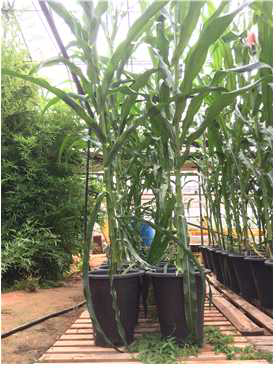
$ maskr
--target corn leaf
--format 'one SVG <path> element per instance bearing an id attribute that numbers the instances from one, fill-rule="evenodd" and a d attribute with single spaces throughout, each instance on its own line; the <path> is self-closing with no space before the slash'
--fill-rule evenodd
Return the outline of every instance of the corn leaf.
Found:
<path id="1" fill-rule="evenodd" d="M 187 139 L 190 144 L 195 140 L 199 138 L 207 127 L 209 123 L 215 120 L 223 109 L 227 106 L 232 104 L 235 100 L 237 96 L 242 95 L 254 88 L 259 84 L 270 79 L 266 78 L 262 78 L 254 83 L 237 90 L 225 93 L 223 93 L 215 99 L 213 103 L 207 110 L 206 118 L 197 130 L 188 137 Z"/>
<path id="2" fill-rule="evenodd" d="M 41 87 L 46 89 L 62 100 L 74 110 L 78 116 L 86 122 L 88 126 L 92 128 L 100 141 L 103 143 L 105 142 L 106 138 L 100 127 L 86 114 L 85 110 L 72 99 L 68 95 L 68 94 L 61 90 L 57 88 L 52 86 L 45 80 L 41 78 L 37 78 L 15 72 L 6 68 L 2 68 L 2 73 L 10 76 L 17 77 L 35 84 Z"/>
<path id="3" fill-rule="evenodd" d="M 196 26 L 200 15 L 201 9 L 205 3 L 205 1 L 179 1 L 178 5 L 180 8 L 184 8 L 183 11 L 187 9 L 187 4 L 189 4 L 188 12 L 184 19 L 182 18 L 181 20 L 179 41 L 175 48 L 171 63 L 172 65 L 176 66 L 185 48 L 188 44 L 190 38 Z"/>
<path id="4" fill-rule="evenodd" d="M 55 97 L 49 100 L 49 101 L 44 108 L 41 113 L 42 115 L 52 106 L 60 101 L 60 98 L 59 97 Z"/>
<path id="5" fill-rule="evenodd" d="M 143 33 L 148 23 L 153 21 L 154 14 L 157 14 L 159 10 L 169 2 L 167 1 L 154 1 L 146 10 L 134 23 L 129 29 L 127 37 L 116 49 L 110 61 L 104 76 L 103 83 L 103 96 L 105 96 L 112 80 L 115 72 L 118 68 L 122 61 L 125 62 L 129 54 L 130 49 L 134 48 L 134 44 Z"/>
<path id="6" fill-rule="evenodd" d="M 181 84 L 180 88 L 182 92 L 188 94 L 192 87 L 192 83 L 194 79 L 200 71 L 206 59 L 209 47 L 223 34 L 234 18 L 238 13 L 248 5 L 247 2 L 234 11 L 228 14 L 218 17 L 213 16 L 211 20 L 210 18 L 205 25 L 196 44 L 192 48 L 187 56 L 185 63 L 185 74 L 183 82 Z"/>
<path id="7" fill-rule="evenodd" d="M 164 209 L 162 212 L 162 216 L 160 220 L 158 228 L 156 225 L 156 231 L 155 236 L 151 245 L 150 250 L 148 257 L 148 262 L 151 263 L 155 264 L 159 261 L 163 255 L 165 250 L 168 245 L 168 241 L 170 240 L 167 235 L 163 233 L 162 229 L 167 229 L 169 221 L 170 221 L 175 204 L 175 197 L 174 196 L 170 197 L 167 197 L 166 201 L 165 202 Z"/>
<path id="8" fill-rule="evenodd" d="M 139 118 L 129 127 L 121 134 L 117 140 L 113 145 L 110 150 L 106 159 L 104 162 L 104 166 L 107 167 L 109 166 L 112 161 L 115 157 L 118 152 L 122 147 L 127 140 L 129 136 L 138 126 L 142 124 L 143 121 L 144 120 Z"/>
<path id="9" fill-rule="evenodd" d="M 88 37 L 87 33 L 83 28 L 81 24 L 78 19 L 63 6 L 60 2 L 51 1 L 47 3 L 49 4 L 49 6 L 63 19 L 77 39 L 88 39 Z"/>

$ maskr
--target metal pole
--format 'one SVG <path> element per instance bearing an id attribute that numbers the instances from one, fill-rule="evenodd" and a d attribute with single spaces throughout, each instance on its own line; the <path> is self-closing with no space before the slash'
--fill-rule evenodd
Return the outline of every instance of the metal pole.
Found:
<path id="1" fill-rule="evenodd" d="M 202 209 L 202 202 L 201 187 L 200 172 L 198 171 L 198 185 L 199 191 L 198 189 L 199 198 L 199 202 L 200 218 L 200 223 L 201 227 L 200 232 L 201 230 L 201 246 L 205 245 L 204 244 L 203 237 L 203 231 L 202 226 L 203 226 Z"/>

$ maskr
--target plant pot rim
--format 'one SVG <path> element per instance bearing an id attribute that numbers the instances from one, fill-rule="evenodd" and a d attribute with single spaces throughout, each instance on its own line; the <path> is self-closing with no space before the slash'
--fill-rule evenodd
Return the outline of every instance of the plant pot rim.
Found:
<path id="1" fill-rule="evenodd" d="M 110 279 L 110 274 L 109 276 L 108 270 L 102 269 L 100 270 L 94 270 L 89 272 L 88 277 L 94 279 Z M 125 274 L 114 274 L 113 277 L 115 279 L 122 279 L 131 278 L 139 276 L 142 276 L 145 272 L 142 270 L 132 270 L 134 271 L 129 271 Z"/>
<path id="2" fill-rule="evenodd" d="M 248 256 L 244 257 L 244 259 L 249 261 L 256 262 L 264 262 L 265 260 L 266 259 L 262 257 L 255 255 L 257 256 L 252 255 L 250 256 Z"/>
<path id="3" fill-rule="evenodd" d="M 163 278 L 161 277 L 168 278 L 183 278 L 184 274 L 180 273 L 177 275 L 176 276 L 176 272 L 167 273 L 161 272 L 159 272 L 147 271 L 146 274 L 152 277 L 156 277 Z M 197 271 L 193 274 L 198 275 L 200 275 L 200 273 L 201 272 Z M 205 269 L 203 274 L 208 273 L 207 269 Z"/>
<path id="4" fill-rule="evenodd" d="M 271 259 L 266 259 L 264 263 L 266 263 L 264 264 L 270 267 L 273 267 L 273 260 Z"/>
<path id="5" fill-rule="evenodd" d="M 244 258 L 244 256 L 239 254 L 229 253 L 228 256 L 232 258 L 241 258 L 239 259 Z"/>
<path id="6" fill-rule="evenodd" d="M 213 250 L 217 253 L 223 253 L 224 251 L 224 250 L 220 248 L 217 248 Z"/>

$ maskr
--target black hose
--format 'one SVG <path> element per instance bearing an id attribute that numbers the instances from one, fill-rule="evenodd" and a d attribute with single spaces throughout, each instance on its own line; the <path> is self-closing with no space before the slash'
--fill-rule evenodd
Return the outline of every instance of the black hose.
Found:
<path id="1" fill-rule="evenodd" d="M 36 320 L 34 320 L 30 322 L 15 328 L 9 331 L 2 334 L 1 333 L 1 337 L 2 339 L 14 334 L 17 332 L 21 331 L 33 326 L 46 320 L 52 318 L 66 313 L 79 308 L 86 304 L 86 301 L 84 301 L 72 307 L 50 314 L 47 315 Z"/>

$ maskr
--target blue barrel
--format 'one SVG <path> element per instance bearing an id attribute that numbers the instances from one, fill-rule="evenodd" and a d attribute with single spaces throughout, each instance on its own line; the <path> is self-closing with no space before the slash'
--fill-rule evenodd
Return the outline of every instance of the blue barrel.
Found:
<path id="1" fill-rule="evenodd" d="M 146 246 L 150 247 L 152 242 L 155 235 L 155 231 L 151 226 L 146 223 L 142 223 L 140 226 L 140 234 L 145 246 Z"/>

